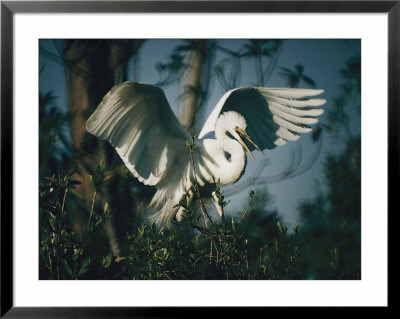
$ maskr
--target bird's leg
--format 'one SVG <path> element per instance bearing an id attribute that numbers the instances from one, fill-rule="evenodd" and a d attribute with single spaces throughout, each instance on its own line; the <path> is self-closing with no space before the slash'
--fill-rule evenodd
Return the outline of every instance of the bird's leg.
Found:
<path id="1" fill-rule="evenodd" d="M 212 201 L 214 204 L 222 220 L 224 226 L 226 225 L 224 215 L 223 205 L 220 204 L 219 201 L 216 191 L 212 192 Z"/>

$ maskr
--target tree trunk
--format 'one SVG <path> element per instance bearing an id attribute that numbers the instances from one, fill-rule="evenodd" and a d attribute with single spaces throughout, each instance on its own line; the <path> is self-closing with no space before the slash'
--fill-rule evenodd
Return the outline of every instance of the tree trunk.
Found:
<path id="1" fill-rule="evenodd" d="M 101 160 L 105 162 L 107 168 L 111 168 L 117 164 L 120 164 L 120 160 L 111 146 L 86 132 L 86 122 L 106 93 L 115 85 L 126 79 L 126 69 L 130 56 L 134 53 L 133 46 L 134 40 L 67 40 L 65 44 L 64 57 L 66 61 L 67 94 L 69 110 L 71 115 L 70 131 L 73 149 L 72 154 L 77 169 L 73 178 L 81 182 L 74 191 L 76 208 L 70 211 L 75 213 L 73 219 L 74 231 L 79 234 L 87 223 L 94 192 L 89 177 Z M 114 192 L 111 185 L 101 187 L 95 205 L 102 208 L 106 201 L 111 208 L 116 200 L 113 196 Z M 115 255 L 119 255 L 118 238 L 113 225 L 113 215 L 105 222 L 105 229 L 109 239 L 111 250 Z M 78 212 L 87 211 L 86 216 Z"/>
<path id="2" fill-rule="evenodd" d="M 211 76 L 211 68 L 215 51 L 209 40 L 199 40 L 201 42 L 201 49 L 198 47 L 192 49 L 186 52 L 184 62 L 186 66 L 181 79 L 180 84 L 179 113 L 179 119 L 181 123 L 190 134 L 195 134 L 199 132 L 199 126 L 201 123 L 202 108 L 208 95 L 208 89 Z"/>

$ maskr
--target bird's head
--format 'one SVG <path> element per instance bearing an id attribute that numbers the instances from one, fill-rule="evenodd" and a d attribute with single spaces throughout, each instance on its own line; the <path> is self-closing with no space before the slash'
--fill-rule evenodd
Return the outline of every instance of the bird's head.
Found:
<path id="1" fill-rule="evenodd" d="M 221 114 L 217 121 L 215 135 L 216 133 L 216 138 L 222 141 L 228 137 L 235 140 L 239 142 L 245 150 L 249 153 L 251 157 L 255 160 L 255 159 L 249 148 L 246 144 L 244 138 L 246 138 L 258 151 L 262 152 L 260 148 L 257 145 L 250 137 L 246 132 L 247 124 L 243 116 L 236 112 L 232 111 L 228 111 Z"/>

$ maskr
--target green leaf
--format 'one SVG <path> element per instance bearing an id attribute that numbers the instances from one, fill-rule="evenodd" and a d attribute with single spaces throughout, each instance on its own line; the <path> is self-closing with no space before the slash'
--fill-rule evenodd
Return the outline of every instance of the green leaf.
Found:
<path id="1" fill-rule="evenodd" d="M 53 230 L 56 229 L 56 217 L 53 215 L 52 214 L 48 220 L 49 220 L 49 223 Z"/>
<path id="2" fill-rule="evenodd" d="M 83 275 L 89 270 L 90 262 L 90 258 L 88 257 L 86 257 L 82 262 L 79 270 L 77 274 L 77 277 L 79 277 Z"/>
<path id="3" fill-rule="evenodd" d="M 189 198 L 187 203 L 187 207 L 191 207 L 192 202 L 194 197 L 194 193 L 192 193 Z"/>
<path id="4" fill-rule="evenodd" d="M 102 258 L 102 263 L 103 267 L 107 269 L 108 268 L 110 267 L 112 260 L 113 256 L 112 253 L 111 253 L 106 256 Z"/>
<path id="5" fill-rule="evenodd" d="M 109 205 L 108 206 L 108 202 L 105 202 L 104 207 L 103 205 L 103 209 L 104 213 L 107 213 Z"/>
<path id="6" fill-rule="evenodd" d="M 283 236 L 284 234 L 284 230 L 279 220 L 277 223 L 277 225 L 278 229 L 281 235 Z"/>
<path id="7" fill-rule="evenodd" d="M 279 250 L 279 244 L 277 239 L 275 236 L 274 241 L 274 247 L 276 252 L 280 251 Z"/>
<path id="8" fill-rule="evenodd" d="M 93 175 L 89 174 L 89 178 L 90 184 L 93 186 L 91 187 L 95 187 L 95 185 L 93 179 Z"/>
<path id="9" fill-rule="evenodd" d="M 65 259 L 61 257 L 60 260 L 60 262 L 66 273 L 72 278 L 73 278 L 73 273 L 66 259 Z"/>
<path id="10" fill-rule="evenodd" d="M 231 224 L 232 226 L 232 230 L 235 231 L 236 229 L 236 225 L 235 220 L 232 216 Z"/>

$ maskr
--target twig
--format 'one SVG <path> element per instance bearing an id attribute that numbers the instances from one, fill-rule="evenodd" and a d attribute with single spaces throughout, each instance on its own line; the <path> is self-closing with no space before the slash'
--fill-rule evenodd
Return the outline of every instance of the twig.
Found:
<path id="1" fill-rule="evenodd" d="M 236 184 L 232 187 L 227 188 L 225 192 L 226 196 L 231 196 L 237 193 L 250 186 L 253 186 L 279 182 L 285 179 L 290 179 L 295 177 L 305 172 L 311 168 L 317 160 L 321 152 L 322 146 L 322 135 L 320 136 L 316 151 L 308 162 L 300 166 L 301 159 L 302 155 L 300 149 L 300 156 L 294 155 L 295 159 L 281 172 L 274 176 L 254 177 L 261 174 L 254 175 L 254 173 L 248 178 L 244 181 Z M 259 174 L 259 165 L 256 170 Z M 298 147 L 302 147 L 299 144 Z"/>
<path id="2" fill-rule="evenodd" d="M 91 209 L 89 218 L 88 223 L 89 226 L 91 220 L 94 208 L 95 199 L 97 192 L 95 189 L 92 201 Z"/>
<path id="3" fill-rule="evenodd" d="M 172 220 L 171 222 L 176 225 L 181 226 L 188 228 L 195 229 L 199 231 L 205 235 L 209 236 L 211 235 L 215 235 L 215 234 L 202 227 L 191 224 L 188 224 L 176 221 L 177 220 Z"/>
<path id="4" fill-rule="evenodd" d="M 203 258 L 207 258 L 207 255 L 203 255 L 199 257 L 193 262 L 193 266 L 194 266 Z"/>
<path id="5" fill-rule="evenodd" d="M 66 200 L 67 195 L 69 188 L 67 187 L 64 193 L 64 195 L 62 205 L 61 216 L 64 216 L 64 212 Z M 70 230 L 72 228 L 71 225 L 70 221 L 68 217 L 68 211 L 66 211 L 65 214 L 65 219 Z"/>
<path id="6" fill-rule="evenodd" d="M 209 259 L 209 263 L 211 263 L 212 259 L 212 246 L 213 242 L 211 239 L 210 244 L 210 252 Z"/>
<path id="7" fill-rule="evenodd" d="M 249 198 L 248 204 L 246 209 L 242 215 L 238 223 L 239 224 L 240 224 L 247 214 L 253 199 L 254 195 L 254 191 L 251 191 L 249 194 L 250 197 Z"/>
<path id="8" fill-rule="evenodd" d="M 64 192 L 63 200 L 62 205 L 61 215 L 63 215 L 64 211 L 65 204 L 66 200 L 66 196 L 68 191 L 68 187 L 67 187 Z"/>
<path id="9" fill-rule="evenodd" d="M 192 224 L 188 224 L 176 221 L 176 215 L 179 210 L 182 207 L 178 205 L 173 213 L 171 222 L 176 225 L 185 227 L 198 230 L 199 231 L 203 234 L 209 236 L 209 235 L 213 235 L 213 233 L 209 231 L 205 228 Z"/>

